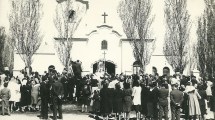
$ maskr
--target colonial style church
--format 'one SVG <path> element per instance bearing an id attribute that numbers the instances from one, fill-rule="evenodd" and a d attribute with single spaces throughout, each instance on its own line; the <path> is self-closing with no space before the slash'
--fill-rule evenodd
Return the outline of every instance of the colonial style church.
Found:
<path id="1" fill-rule="evenodd" d="M 108 18 L 108 14 L 104 12 L 105 13 L 101 14 L 101 19 L 103 19 L 103 23 L 99 24 L 98 25 L 93 27 L 92 30 L 87 33 L 85 33 L 85 37 L 83 38 L 75 38 L 69 39 L 73 41 L 72 51 L 71 49 L 72 60 L 80 60 L 82 63 L 83 70 L 84 74 L 93 73 L 98 72 L 99 68 L 99 64 L 101 61 L 104 65 L 104 70 L 102 70 L 108 72 L 106 73 L 112 74 L 121 73 L 132 74 L 133 71 L 132 66 L 134 62 L 133 51 L 130 44 L 130 40 L 128 39 L 124 39 L 121 31 L 117 31 L 114 26 L 109 25 L 107 22 Z M 55 38 L 55 40 L 63 40 L 60 38 Z"/>

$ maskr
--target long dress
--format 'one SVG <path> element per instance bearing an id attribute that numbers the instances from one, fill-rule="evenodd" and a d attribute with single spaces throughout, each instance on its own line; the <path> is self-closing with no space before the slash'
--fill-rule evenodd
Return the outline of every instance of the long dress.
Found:
<path id="1" fill-rule="evenodd" d="M 132 98 L 132 91 L 129 87 L 129 89 L 124 89 L 123 92 L 123 97 L 124 95 L 123 102 L 123 112 L 130 112 L 131 111 L 132 103 L 133 105 Z"/>
<path id="2" fill-rule="evenodd" d="M 17 82 L 16 84 L 16 81 L 10 81 L 8 84 L 8 89 L 10 89 L 11 93 L 11 99 L 10 97 L 9 101 L 17 102 L 20 102 L 21 95 L 20 92 L 20 86 Z"/>
<path id="3" fill-rule="evenodd" d="M 113 112 L 116 113 L 121 113 L 123 109 L 123 103 L 122 105 L 123 95 L 123 91 L 120 89 L 115 89 L 113 93 Z"/>
<path id="4" fill-rule="evenodd" d="M 199 90 L 198 92 L 201 97 L 201 99 L 199 99 L 199 103 L 201 111 L 202 116 L 203 115 L 206 114 L 206 107 L 205 100 L 207 99 L 207 95 L 205 90 Z"/>
<path id="5" fill-rule="evenodd" d="M 192 92 L 188 92 L 188 97 L 189 111 L 189 115 L 192 116 L 197 115 L 201 115 L 200 107 L 199 103 L 198 98 L 202 98 L 201 97 L 197 91 L 195 90 Z"/>
<path id="6" fill-rule="evenodd" d="M 31 104 L 37 104 L 38 102 L 39 88 L 40 84 L 35 84 L 37 85 L 32 86 L 31 93 Z"/>
<path id="7" fill-rule="evenodd" d="M 21 106 L 26 106 L 31 104 L 31 87 L 28 85 L 23 85 L 23 87 L 22 85 L 20 89 L 21 93 L 21 100 L 20 103 L 21 101 Z"/>
<path id="8" fill-rule="evenodd" d="M 142 85 L 141 99 L 141 105 L 142 113 L 143 115 L 147 115 L 147 101 L 149 90 L 145 85 Z"/>
<path id="9" fill-rule="evenodd" d="M 133 89 L 133 94 L 132 92 L 133 100 L 134 109 L 136 112 L 140 112 L 141 110 L 141 93 L 142 89 L 139 85 L 138 87 L 134 86 Z"/>
<path id="10" fill-rule="evenodd" d="M 103 114 L 107 114 L 111 113 L 112 109 L 112 105 L 110 101 L 112 95 L 111 94 L 111 90 L 108 88 L 102 88 L 100 92 L 100 100 L 101 98 L 100 105 L 100 112 Z"/>

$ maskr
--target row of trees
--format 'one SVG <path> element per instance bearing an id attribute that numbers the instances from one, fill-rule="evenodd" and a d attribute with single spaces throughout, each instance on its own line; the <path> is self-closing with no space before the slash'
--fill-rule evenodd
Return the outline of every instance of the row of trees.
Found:
<path id="1" fill-rule="evenodd" d="M 9 20 L 10 26 L 9 31 L 9 35 L 6 35 L 5 30 L 2 26 L 0 29 L 0 67 L 2 71 L 4 67 L 9 67 L 13 70 L 14 50 L 15 50 L 17 55 L 18 53 L 27 68 L 31 68 L 33 60 L 33 56 L 39 48 L 41 44 L 43 39 L 43 35 L 41 34 L 40 27 L 40 23 L 43 14 L 42 9 L 42 5 L 40 0 L 10 0 L 11 6 L 11 11 L 9 15 Z M 54 18 L 54 23 L 56 27 L 58 33 L 57 37 L 64 38 L 56 43 L 56 50 L 58 54 L 60 60 L 65 67 L 68 67 L 68 63 L 70 58 L 71 58 L 70 53 L 72 46 L 72 42 L 68 39 L 73 37 L 74 32 L 77 28 L 81 20 L 80 13 L 83 12 L 83 8 L 78 8 L 74 12 L 74 0 L 65 0 L 58 3 L 56 9 L 56 18 Z"/>
<path id="2" fill-rule="evenodd" d="M 197 38 L 197 45 L 194 45 L 194 47 L 191 47 L 190 42 L 190 31 L 192 24 L 190 19 L 190 15 L 187 9 L 187 0 L 165 0 L 164 13 L 166 24 L 165 40 L 163 50 L 164 55 L 171 66 L 175 70 L 182 73 L 186 67 L 188 68 L 195 63 L 197 67 L 200 72 L 201 76 L 205 77 L 214 75 L 215 65 L 214 58 L 215 60 L 215 10 L 215 4 L 206 0 L 205 1 L 206 10 L 202 16 L 198 19 Z M 149 62 L 153 52 L 154 48 L 154 41 L 148 42 L 151 35 L 151 25 L 154 19 L 153 15 L 151 13 L 152 5 L 151 0 L 136 0 L 132 1 L 128 0 L 123 0 L 119 6 L 119 10 L 120 17 L 123 23 L 123 28 L 125 33 L 127 37 L 131 39 L 131 45 L 133 46 L 133 50 L 135 59 L 141 63 L 141 68 L 144 72 L 146 66 Z M 196 63 L 193 59 L 197 59 Z M 151 45 L 150 47 L 149 42 Z M 190 66 L 187 65 L 190 64 Z"/>
<path id="3" fill-rule="evenodd" d="M 41 10 L 42 6 L 40 0 L 11 0 L 11 12 L 9 16 L 10 28 L 10 35 L 6 36 L 4 28 L 0 28 L 0 40 L 1 44 L 0 51 L 0 59 L 1 63 L 0 66 L 10 66 L 12 69 L 13 57 L 13 52 L 14 48 L 19 54 L 27 67 L 30 67 L 33 61 L 32 57 L 39 47 L 42 41 L 43 35 L 41 35 L 39 28 L 41 18 L 43 14 Z M 125 0 L 120 3 L 118 11 L 123 24 L 123 28 L 127 38 L 131 39 L 131 43 L 135 59 L 141 63 L 141 68 L 144 73 L 145 70 L 145 66 L 149 64 L 153 52 L 155 47 L 155 40 L 148 38 L 152 37 L 151 26 L 154 20 L 154 15 L 152 15 L 152 0 Z M 190 16 L 187 9 L 187 1 L 181 0 L 165 0 L 165 10 L 166 30 L 164 46 L 163 48 L 165 57 L 170 65 L 175 69 L 177 69 L 182 73 L 187 66 L 190 55 L 188 54 L 191 49 L 189 47 L 190 29 L 191 27 Z M 215 14 L 213 4 L 205 0 L 206 9 L 203 15 L 199 18 L 197 31 L 198 39 L 197 46 L 194 50 L 195 56 L 198 61 L 197 65 L 202 75 L 209 75 L 213 76 L 215 67 L 215 63 L 213 62 L 215 49 Z M 79 8 L 73 8 L 73 0 L 68 0 L 58 4 L 56 8 L 56 18 L 53 19 L 58 32 L 58 37 L 65 39 L 59 41 L 56 45 L 59 58 L 64 66 L 67 67 L 71 57 L 70 53 L 72 46 L 72 41 L 68 38 L 72 38 L 74 33 L 78 26 L 81 20 L 81 14 L 87 9 Z"/>
<path id="4" fill-rule="evenodd" d="M 135 59 L 141 63 L 141 68 L 144 73 L 144 69 L 145 71 L 145 66 L 149 64 L 154 48 L 155 40 L 149 39 L 151 36 L 151 26 L 155 16 L 151 14 L 152 6 L 152 0 L 132 0 L 134 1 L 127 0 L 123 0 L 119 6 L 119 11 L 120 17 L 123 22 L 123 28 L 125 33 L 127 37 L 131 39 L 131 46 L 132 44 Z M 187 10 L 187 2 L 183 0 L 165 0 L 165 9 L 166 29 L 164 49 L 164 54 L 168 62 L 174 69 L 178 69 L 183 72 L 187 64 L 187 48 L 186 44 L 188 43 L 189 39 L 191 23 L 190 22 L 190 16 Z"/>

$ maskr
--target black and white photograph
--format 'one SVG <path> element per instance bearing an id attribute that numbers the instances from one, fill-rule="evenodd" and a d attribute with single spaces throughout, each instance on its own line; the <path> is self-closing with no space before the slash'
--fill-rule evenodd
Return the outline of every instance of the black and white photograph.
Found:
<path id="1" fill-rule="evenodd" d="M 0 120 L 215 120 L 215 0 L 0 0 Z"/>

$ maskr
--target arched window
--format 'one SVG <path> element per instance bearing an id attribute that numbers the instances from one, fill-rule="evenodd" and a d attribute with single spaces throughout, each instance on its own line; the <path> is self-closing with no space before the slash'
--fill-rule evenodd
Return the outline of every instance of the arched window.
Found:
<path id="1" fill-rule="evenodd" d="M 108 45 L 107 46 L 107 41 L 105 40 L 103 40 L 101 44 L 101 49 L 103 50 L 107 49 Z"/>

